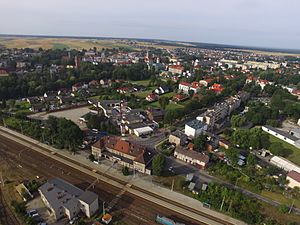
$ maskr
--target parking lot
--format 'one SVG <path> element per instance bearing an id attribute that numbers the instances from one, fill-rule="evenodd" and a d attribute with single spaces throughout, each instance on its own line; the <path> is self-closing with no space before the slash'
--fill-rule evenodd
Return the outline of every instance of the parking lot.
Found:
<path id="1" fill-rule="evenodd" d="M 68 220 L 67 219 L 63 219 L 57 222 L 55 220 L 54 216 L 50 214 L 50 212 L 47 208 L 42 201 L 40 196 L 38 196 L 27 203 L 27 211 L 33 210 L 37 210 L 38 213 L 41 220 L 42 218 L 43 222 L 47 223 L 47 225 L 63 225 L 68 224 Z"/>
<path id="2" fill-rule="evenodd" d="M 82 107 L 73 109 L 65 110 L 56 112 L 48 113 L 43 112 L 34 114 L 29 116 L 31 118 L 39 119 L 43 120 L 47 120 L 49 116 L 52 116 L 60 118 L 65 118 L 72 121 L 78 125 L 81 129 L 86 128 L 85 123 L 81 123 L 79 122 L 79 118 L 86 114 L 90 111 L 88 106 L 84 107 Z"/>

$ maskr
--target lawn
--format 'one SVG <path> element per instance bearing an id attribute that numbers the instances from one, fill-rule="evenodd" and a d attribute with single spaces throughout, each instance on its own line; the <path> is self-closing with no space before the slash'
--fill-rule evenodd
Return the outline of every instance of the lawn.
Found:
<path id="1" fill-rule="evenodd" d="M 167 105 L 166 109 L 167 111 L 170 110 L 183 109 L 181 108 L 185 107 L 179 104 L 171 103 Z M 157 108 L 160 108 L 159 102 L 158 101 L 150 103 L 150 106 Z"/>
<path id="2" fill-rule="evenodd" d="M 300 149 L 296 148 L 296 147 L 281 140 L 273 136 L 268 134 L 269 136 L 269 141 L 272 143 L 270 144 L 275 143 L 280 143 L 282 144 L 284 148 L 289 149 L 293 151 L 293 155 L 292 153 L 291 155 L 287 157 L 287 159 L 296 164 L 300 166 Z"/>
<path id="3" fill-rule="evenodd" d="M 261 193 L 261 195 L 272 200 L 278 201 L 279 202 L 283 204 L 290 205 L 292 204 L 294 199 L 289 199 L 284 196 L 284 195 L 277 193 L 264 190 Z M 299 199 L 295 199 L 294 205 L 295 207 L 300 208 L 300 201 Z"/>
<path id="4" fill-rule="evenodd" d="M 131 83 L 145 86 L 147 87 L 149 84 L 150 79 L 146 79 L 148 80 L 133 81 Z"/>
<path id="5" fill-rule="evenodd" d="M 15 106 L 14 107 L 13 111 L 17 113 L 23 113 L 27 114 L 32 113 L 29 109 L 31 107 L 30 103 L 29 103 L 26 101 L 19 101 L 21 102 L 16 102 Z"/>
<path id="6" fill-rule="evenodd" d="M 153 181 L 171 190 L 173 182 L 174 182 L 173 190 L 182 194 L 186 195 L 190 197 L 194 197 L 194 195 L 184 187 L 185 181 L 185 177 L 178 175 L 174 176 L 169 176 L 153 177 Z"/>
<path id="7" fill-rule="evenodd" d="M 65 44 L 61 43 L 53 43 L 53 49 L 62 49 L 66 48 L 66 50 L 69 46 Z"/>

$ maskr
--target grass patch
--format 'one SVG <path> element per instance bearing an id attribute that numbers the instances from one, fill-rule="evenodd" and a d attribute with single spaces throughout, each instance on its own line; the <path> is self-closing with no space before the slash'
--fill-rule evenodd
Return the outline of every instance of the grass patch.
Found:
<path id="1" fill-rule="evenodd" d="M 279 212 L 277 208 L 269 205 L 265 203 L 261 202 L 263 208 L 262 212 L 264 216 L 270 218 L 274 219 L 280 224 L 289 224 L 295 222 L 298 224 L 297 222 L 300 221 L 300 216 L 298 216 L 294 214 L 284 214 Z"/>
<path id="2" fill-rule="evenodd" d="M 67 48 L 65 49 L 69 48 L 69 46 L 65 44 L 61 43 L 53 43 L 53 49 L 62 49 Z"/>
<path id="3" fill-rule="evenodd" d="M 185 182 L 185 177 L 177 175 L 175 176 L 169 176 L 157 177 L 153 177 L 153 181 L 171 190 L 173 181 L 174 179 L 174 184 L 173 191 L 186 195 L 190 197 L 194 197 L 194 194 L 190 192 L 187 188 L 184 188 Z"/>
<path id="4" fill-rule="evenodd" d="M 265 133 L 269 135 L 269 140 L 271 144 L 274 143 L 281 143 L 284 148 L 289 149 L 293 152 L 290 156 L 287 157 L 287 159 L 296 164 L 299 166 L 300 166 L 300 149 L 296 148 L 296 147 L 281 140 L 265 132 Z"/>
<path id="5" fill-rule="evenodd" d="M 150 79 L 146 79 L 148 80 L 133 81 L 131 81 L 131 83 L 145 86 L 147 87 L 149 85 Z"/>
<path id="6" fill-rule="evenodd" d="M 284 195 L 277 193 L 264 190 L 261 193 L 261 195 L 272 200 L 278 201 L 279 202 L 283 204 L 290 205 L 292 204 L 294 199 L 290 199 L 285 197 Z M 298 208 L 300 208 L 300 201 L 299 199 L 295 199 L 294 206 Z"/>

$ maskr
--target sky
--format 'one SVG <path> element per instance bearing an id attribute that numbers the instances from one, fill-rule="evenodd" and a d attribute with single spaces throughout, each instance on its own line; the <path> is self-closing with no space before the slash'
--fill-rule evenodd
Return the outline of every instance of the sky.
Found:
<path id="1" fill-rule="evenodd" d="M 48 35 L 83 36 L 161 39 L 210 43 L 229 44 L 246 46 L 300 49 L 300 0 L 294 0 L 0 0 L 1 11 L 0 16 L 0 34 L 9 34 Z"/>

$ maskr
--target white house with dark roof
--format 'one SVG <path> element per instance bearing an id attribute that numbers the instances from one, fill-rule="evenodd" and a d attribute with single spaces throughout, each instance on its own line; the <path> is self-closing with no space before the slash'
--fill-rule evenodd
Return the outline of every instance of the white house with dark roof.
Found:
<path id="1" fill-rule="evenodd" d="M 272 126 L 264 125 L 266 126 L 262 126 L 262 130 L 274 136 L 298 148 L 300 148 L 300 139 L 297 137 L 291 134 L 273 127 Z"/>
<path id="2" fill-rule="evenodd" d="M 75 217 L 82 211 L 86 216 L 90 218 L 95 214 L 99 207 L 98 202 L 98 197 L 95 193 L 88 191 L 84 191 L 65 181 L 59 178 L 55 178 L 50 180 L 46 183 L 41 186 L 38 190 L 42 200 L 56 220 L 66 217 L 70 220 Z"/>

